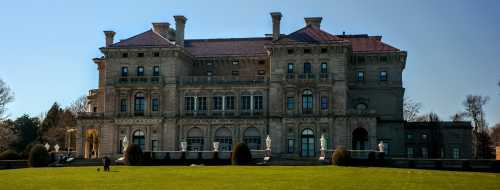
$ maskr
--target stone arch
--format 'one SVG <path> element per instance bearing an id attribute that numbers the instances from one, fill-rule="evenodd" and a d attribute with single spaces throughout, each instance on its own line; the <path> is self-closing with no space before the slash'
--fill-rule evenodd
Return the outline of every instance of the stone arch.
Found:
<path id="1" fill-rule="evenodd" d="M 199 151 L 203 150 L 204 140 L 203 134 L 202 130 L 198 127 L 193 127 L 189 129 L 187 133 L 187 136 L 186 140 L 188 147 L 187 147 L 189 151 Z"/>
<path id="2" fill-rule="evenodd" d="M 355 150 L 367 150 L 369 147 L 368 135 L 368 131 L 364 128 L 363 127 L 359 127 L 355 129 L 354 129 L 352 133 L 352 149 Z"/>
<path id="3" fill-rule="evenodd" d="M 226 127 L 220 127 L 215 131 L 215 135 L 214 142 L 219 142 L 219 149 L 222 151 L 228 151 L 232 150 L 233 139 L 232 136 L 231 131 Z"/>
<path id="4" fill-rule="evenodd" d="M 261 140 L 262 138 L 260 133 L 258 129 L 257 128 L 252 126 L 253 127 L 247 127 L 244 132 L 243 135 L 243 142 L 252 150 L 259 150 L 261 146 Z"/>

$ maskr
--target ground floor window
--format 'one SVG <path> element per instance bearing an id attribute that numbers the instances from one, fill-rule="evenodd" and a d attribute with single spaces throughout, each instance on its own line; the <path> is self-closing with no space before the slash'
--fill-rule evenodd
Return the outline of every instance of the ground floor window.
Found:
<path id="1" fill-rule="evenodd" d="M 288 139 L 288 153 L 294 153 L 294 149 L 295 139 Z"/>
<path id="2" fill-rule="evenodd" d="M 421 150 L 422 154 L 422 158 L 428 158 L 428 149 L 426 147 L 422 147 Z"/>
<path id="3" fill-rule="evenodd" d="M 460 157 L 460 149 L 458 148 L 453 148 L 452 151 L 453 159 L 459 159 Z"/>
<path id="4" fill-rule="evenodd" d="M 138 130 L 133 133 L 133 136 L 132 143 L 140 146 L 141 150 L 145 151 L 145 135 L 143 131 L 142 130 Z"/>
<path id="5" fill-rule="evenodd" d="M 203 143 L 204 145 L 203 137 L 188 137 L 186 140 L 188 147 L 187 146 L 188 151 L 199 151 L 203 150 Z"/>
<path id="6" fill-rule="evenodd" d="M 414 149 L 412 147 L 408 147 L 407 150 L 407 154 L 408 158 L 414 158 Z"/>

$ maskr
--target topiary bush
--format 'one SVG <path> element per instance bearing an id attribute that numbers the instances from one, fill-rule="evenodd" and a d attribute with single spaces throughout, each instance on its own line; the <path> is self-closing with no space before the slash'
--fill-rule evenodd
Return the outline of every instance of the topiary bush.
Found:
<path id="1" fill-rule="evenodd" d="M 247 145 L 243 143 L 239 143 L 233 149 L 231 157 L 232 165 L 247 165 L 251 163 L 252 157 L 250 150 Z"/>
<path id="2" fill-rule="evenodd" d="M 337 146 L 337 147 L 332 156 L 332 164 L 340 166 L 345 166 L 349 164 L 351 160 L 349 152 L 344 148 L 346 147 L 341 146 Z"/>
<path id="3" fill-rule="evenodd" d="M 9 149 L 7 150 L 6 150 L 1 153 L 0 154 L 0 160 L 16 160 L 20 159 L 20 155 L 13 150 Z"/>
<path id="4" fill-rule="evenodd" d="M 127 148 L 125 152 L 125 159 L 124 157 L 125 164 L 130 166 L 139 165 L 142 163 L 143 159 L 143 154 L 141 149 L 139 145 L 135 144 L 130 144 Z"/>
<path id="5" fill-rule="evenodd" d="M 28 163 L 30 167 L 44 167 L 48 166 L 49 162 L 49 154 L 45 147 L 43 145 L 39 144 L 33 146 L 29 154 Z"/>

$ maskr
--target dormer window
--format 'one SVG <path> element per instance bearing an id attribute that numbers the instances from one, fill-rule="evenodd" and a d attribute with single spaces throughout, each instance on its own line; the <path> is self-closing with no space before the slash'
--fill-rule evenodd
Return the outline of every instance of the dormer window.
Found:
<path id="1" fill-rule="evenodd" d="M 321 48 L 321 53 L 323 53 L 323 54 L 328 52 L 328 49 L 326 48 Z"/>
<path id="2" fill-rule="evenodd" d="M 303 50 L 303 53 L 306 54 L 310 54 L 311 53 L 311 49 L 307 48 Z"/>

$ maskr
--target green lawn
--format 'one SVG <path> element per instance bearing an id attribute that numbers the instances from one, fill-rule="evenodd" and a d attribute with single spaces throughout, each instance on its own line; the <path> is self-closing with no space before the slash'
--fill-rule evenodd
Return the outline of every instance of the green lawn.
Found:
<path id="1" fill-rule="evenodd" d="M 461 190 L 470 189 L 478 190 L 483 189 L 496 190 L 500 189 L 500 174 L 467 172 L 457 172 L 422 170 L 382 168 L 342 167 L 329 166 L 279 167 L 270 167 L 204 166 L 198 166 L 132 167 L 121 166 L 111 168 L 111 173 L 97 172 L 95 167 L 34 168 L 6 170 L 0 170 L 0 190 L 8 190 L 37 189 L 41 190 L 54 189 L 109 189 L 123 190 L 130 189 L 215 189 L 221 190 L 238 189 L 287 189 L 367 189 L 371 190 L 378 189 L 457 189 Z"/>

